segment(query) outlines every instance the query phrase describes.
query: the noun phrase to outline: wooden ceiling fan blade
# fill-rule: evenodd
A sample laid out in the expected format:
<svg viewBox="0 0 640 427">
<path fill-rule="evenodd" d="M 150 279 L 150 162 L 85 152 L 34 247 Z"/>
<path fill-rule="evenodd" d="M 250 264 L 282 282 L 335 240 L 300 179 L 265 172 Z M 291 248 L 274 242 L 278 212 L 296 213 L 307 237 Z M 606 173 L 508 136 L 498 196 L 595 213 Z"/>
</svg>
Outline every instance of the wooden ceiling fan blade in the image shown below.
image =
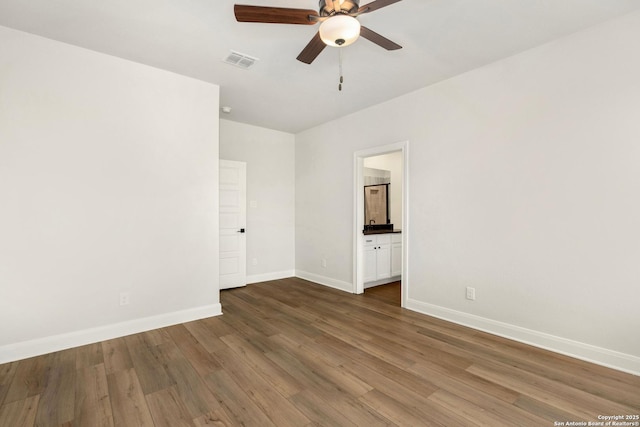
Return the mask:
<svg viewBox="0 0 640 427">
<path fill-rule="evenodd" d="M 266 7 L 246 5 L 239 5 L 235 4 L 234 9 L 235 17 L 238 22 L 269 23 L 290 24 L 313 25 L 318 21 L 308 18 L 311 16 L 318 17 L 318 13 L 313 10 L 289 8 L 270 7 Z"/>
<path fill-rule="evenodd" d="M 318 31 L 316 34 L 298 56 L 297 60 L 307 64 L 311 64 L 319 54 L 323 51 L 326 45 L 321 39 Z"/>
<path fill-rule="evenodd" d="M 361 25 L 360 35 L 363 37 L 387 50 L 397 50 L 403 47 L 368 28 Z"/>
<path fill-rule="evenodd" d="M 368 13 L 401 1 L 402 0 L 376 0 L 360 7 L 358 11 L 360 13 Z"/>
</svg>

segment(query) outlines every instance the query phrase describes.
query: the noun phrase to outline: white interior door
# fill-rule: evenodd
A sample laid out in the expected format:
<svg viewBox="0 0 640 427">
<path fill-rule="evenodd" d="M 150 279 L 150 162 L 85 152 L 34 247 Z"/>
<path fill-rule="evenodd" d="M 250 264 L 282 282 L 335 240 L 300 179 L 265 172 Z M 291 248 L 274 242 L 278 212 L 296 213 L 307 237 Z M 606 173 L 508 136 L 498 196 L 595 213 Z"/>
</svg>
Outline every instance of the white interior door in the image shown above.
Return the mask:
<svg viewBox="0 0 640 427">
<path fill-rule="evenodd" d="M 220 183 L 219 192 L 220 254 L 219 266 L 220 270 L 220 289 L 227 289 L 246 285 L 246 235 L 245 231 L 246 223 L 246 162 L 219 160 L 219 179 Z"/>
</svg>

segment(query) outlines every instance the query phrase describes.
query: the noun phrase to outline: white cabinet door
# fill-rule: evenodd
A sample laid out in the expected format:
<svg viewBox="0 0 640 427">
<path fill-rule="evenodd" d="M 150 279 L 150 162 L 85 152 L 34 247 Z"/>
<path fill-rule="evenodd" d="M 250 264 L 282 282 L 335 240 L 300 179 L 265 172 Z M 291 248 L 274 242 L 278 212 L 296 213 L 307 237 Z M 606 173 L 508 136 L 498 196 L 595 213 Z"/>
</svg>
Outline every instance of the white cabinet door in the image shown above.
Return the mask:
<svg viewBox="0 0 640 427">
<path fill-rule="evenodd" d="M 376 246 L 376 280 L 385 279 L 391 277 L 391 244 L 385 244 Z"/>
<path fill-rule="evenodd" d="M 220 229 L 219 240 L 219 249 L 220 289 L 227 289 L 246 285 L 246 236 L 245 232 L 246 222 L 246 163 L 226 160 L 220 160 L 219 167 L 219 225 Z"/>
<path fill-rule="evenodd" d="M 364 274 L 363 281 L 364 283 L 376 280 L 376 264 L 377 266 L 376 256 L 377 250 L 376 252 L 375 246 L 370 245 L 368 246 L 364 246 Z"/>
</svg>

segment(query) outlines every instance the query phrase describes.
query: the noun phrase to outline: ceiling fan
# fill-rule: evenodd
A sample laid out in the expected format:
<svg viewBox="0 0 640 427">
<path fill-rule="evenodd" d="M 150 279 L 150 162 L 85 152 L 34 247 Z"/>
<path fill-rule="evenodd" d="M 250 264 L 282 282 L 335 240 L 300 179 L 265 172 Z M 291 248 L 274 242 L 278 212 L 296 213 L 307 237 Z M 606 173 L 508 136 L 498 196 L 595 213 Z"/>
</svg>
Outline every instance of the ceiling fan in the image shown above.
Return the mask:
<svg viewBox="0 0 640 427">
<path fill-rule="evenodd" d="M 319 0 L 319 11 L 304 9 L 242 5 L 234 5 L 235 18 L 239 22 L 269 23 L 312 25 L 321 22 L 319 30 L 297 57 L 300 62 L 311 64 L 327 45 L 339 47 L 346 46 L 354 42 L 361 36 L 387 50 L 397 50 L 403 47 L 360 24 L 356 17 L 362 14 L 368 13 L 401 1 L 402 0 L 375 0 L 361 7 L 359 5 L 359 0 Z"/>
</svg>

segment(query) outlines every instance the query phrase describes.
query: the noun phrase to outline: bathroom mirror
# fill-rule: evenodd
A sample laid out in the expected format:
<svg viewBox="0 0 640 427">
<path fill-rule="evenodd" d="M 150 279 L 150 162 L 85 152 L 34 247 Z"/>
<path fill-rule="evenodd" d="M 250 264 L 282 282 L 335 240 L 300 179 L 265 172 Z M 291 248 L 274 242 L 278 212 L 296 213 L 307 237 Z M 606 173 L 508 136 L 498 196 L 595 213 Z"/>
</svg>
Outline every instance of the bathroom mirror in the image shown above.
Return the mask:
<svg viewBox="0 0 640 427">
<path fill-rule="evenodd" d="M 364 187 L 365 229 L 373 225 L 390 224 L 389 211 L 389 199 L 388 195 L 389 189 L 389 184 L 380 184 L 376 185 L 369 185 Z"/>
</svg>

